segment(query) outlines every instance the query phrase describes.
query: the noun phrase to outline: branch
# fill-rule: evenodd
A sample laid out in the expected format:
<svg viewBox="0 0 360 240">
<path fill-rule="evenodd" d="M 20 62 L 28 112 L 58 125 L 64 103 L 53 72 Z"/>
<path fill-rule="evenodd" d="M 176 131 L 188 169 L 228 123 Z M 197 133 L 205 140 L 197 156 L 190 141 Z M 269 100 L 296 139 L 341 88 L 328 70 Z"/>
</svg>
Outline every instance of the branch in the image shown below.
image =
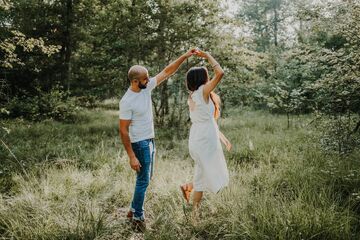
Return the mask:
<svg viewBox="0 0 360 240">
<path fill-rule="evenodd" d="M 309 122 L 307 125 L 308 126 L 312 124 L 314 122 L 322 118 L 322 116 L 318 116 L 320 117 L 317 117 Z"/>
<path fill-rule="evenodd" d="M 352 132 L 350 133 L 353 134 L 355 133 L 359 130 L 360 126 L 360 120 L 359 120 L 356 125 L 356 126 Z"/>
</svg>

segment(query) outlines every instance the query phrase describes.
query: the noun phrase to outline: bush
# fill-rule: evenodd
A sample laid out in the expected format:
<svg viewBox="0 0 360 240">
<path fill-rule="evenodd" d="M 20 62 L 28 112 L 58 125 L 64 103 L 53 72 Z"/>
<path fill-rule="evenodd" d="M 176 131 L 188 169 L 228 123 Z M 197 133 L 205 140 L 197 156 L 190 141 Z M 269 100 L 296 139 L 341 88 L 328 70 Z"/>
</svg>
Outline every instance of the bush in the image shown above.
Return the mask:
<svg viewBox="0 0 360 240">
<path fill-rule="evenodd" d="M 328 153 L 335 152 L 341 155 L 348 154 L 360 147 L 360 136 L 359 132 L 355 132 L 353 127 L 358 120 L 355 116 L 351 117 L 340 115 L 338 116 L 332 116 L 331 118 L 321 121 L 319 127 L 321 134 L 320 140 L 323 150 Z"/>
<path fill-rule="evenodd" d="M 76 102 L 78 106 L 88 108 L 95 108 L 97 105 L 97 100 L 98 100 L 96 96 L 90 95 L 86 95 L 88 96 L 82 96 L 76 97 Z"/>
<path fill-rule="evenodd" d="M 52 119 L 60 121 L 70 121 L 74 120 L 75 115 L 78 111 L 78 107 L 76 106 L 76 102 L 74 98 L 69 97 L 69 93 L 64 91 L 60 87 L 56 87 L 48 92 L 43 92 L 38 89 L 38 95 L 34 96 L 17 96 L 11 99 L 8 103 L 3 106 L 9 113 L 4 113 L 0 112 L 1 117 L 8 117 L 12 118 L 21 117 L 29 120 L 38 121 L 46 119 Z"/>
</svg>

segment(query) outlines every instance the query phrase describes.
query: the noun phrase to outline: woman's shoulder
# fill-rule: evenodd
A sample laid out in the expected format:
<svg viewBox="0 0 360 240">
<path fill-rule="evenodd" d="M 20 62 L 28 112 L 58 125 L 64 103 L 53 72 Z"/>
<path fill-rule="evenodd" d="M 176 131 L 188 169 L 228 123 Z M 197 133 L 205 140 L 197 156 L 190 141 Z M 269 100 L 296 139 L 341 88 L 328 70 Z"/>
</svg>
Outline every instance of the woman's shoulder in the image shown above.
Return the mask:
<svg viewBox="0 0 360 240">
<path fill-rule="evenodd" d="M 201 95 L 202 97 L 204 85 L 203 83 L 201 86 L 200 85 L 198 89 L 193 92 L 197 94 L 195 95 Z"/>
<path fill-rule="evenodd" d="M 204 99 L 203 94 L 204 85 L 205 84 L 201 85 L 198 89 L 193 92 L 192 97 L 193 100 L 199 103 L 204 103 Z"/>
<path fill-rule="evenodd" d="M 201 84 L 197 90 L 198 91 L 202 89 L 203 89 L 205 84 L 202 84 L 202 86 Z"/>
</svg>

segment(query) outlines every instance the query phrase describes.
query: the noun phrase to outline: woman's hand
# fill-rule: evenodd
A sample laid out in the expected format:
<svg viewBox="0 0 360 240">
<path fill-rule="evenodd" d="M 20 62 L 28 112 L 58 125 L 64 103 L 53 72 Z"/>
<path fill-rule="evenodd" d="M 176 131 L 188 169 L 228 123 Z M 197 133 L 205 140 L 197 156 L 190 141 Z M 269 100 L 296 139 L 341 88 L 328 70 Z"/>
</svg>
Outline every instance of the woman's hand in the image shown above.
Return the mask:
<svg viewBox="0 0 360 240">
<path fill-rule="evenodd" d="M 198 48 L 193 48 L 189 49 L 185 54 L 185 57 L 188 58 L 193 55 L 197 55 L 196 54 L 198 50 Z"/>
<path fill-rule="evenodd" d="M 230 142 L 225 136 L 222 132 L 219 132 L 219 136 L 221 141 L 225 146 L 228 152 L 229 151 L 230 151 L 232 147 L 232 144 Z"/>
<path fill-rule="evenodd" d="M 228 139 L 227 138 L 224 142 L 225 148 L 226 146 L 227 151 L 230 151 L 232 147 L 232 145 Z"/>
<path fill-rule="evenodd" d="M 195 54 L 196 55 L 199 57 L 204 58 L 208 58 L 208 53 L 203 51 L 198 48 L 197 47 Z"/>
</svg>

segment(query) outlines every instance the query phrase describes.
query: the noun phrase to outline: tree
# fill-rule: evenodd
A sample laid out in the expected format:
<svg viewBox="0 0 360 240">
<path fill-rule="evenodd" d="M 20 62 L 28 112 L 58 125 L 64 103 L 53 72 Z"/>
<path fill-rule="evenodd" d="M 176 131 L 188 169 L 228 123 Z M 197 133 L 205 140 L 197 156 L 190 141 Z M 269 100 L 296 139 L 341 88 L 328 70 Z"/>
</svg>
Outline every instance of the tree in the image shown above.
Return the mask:
<svg viewBox="0 0 360 240">
<path fill-rule="evenodd" d="M 283 47 L 285 39 L 281 39 L 280 37 L 286 30 L 284 24 L 288 17 L 288 11 L 285 11 L 289 4 L 286 0 L 252 0 L 250 1 L 242 1 L 240 5 L 240 9 L 239 16 L 245 23 L 249 30 L 249 34 L 254 42 L 255 48 L 254 50 L 258 51 L 265 52 L 271 48 L 271 46 L 278 47 Z"/>
</svg>

